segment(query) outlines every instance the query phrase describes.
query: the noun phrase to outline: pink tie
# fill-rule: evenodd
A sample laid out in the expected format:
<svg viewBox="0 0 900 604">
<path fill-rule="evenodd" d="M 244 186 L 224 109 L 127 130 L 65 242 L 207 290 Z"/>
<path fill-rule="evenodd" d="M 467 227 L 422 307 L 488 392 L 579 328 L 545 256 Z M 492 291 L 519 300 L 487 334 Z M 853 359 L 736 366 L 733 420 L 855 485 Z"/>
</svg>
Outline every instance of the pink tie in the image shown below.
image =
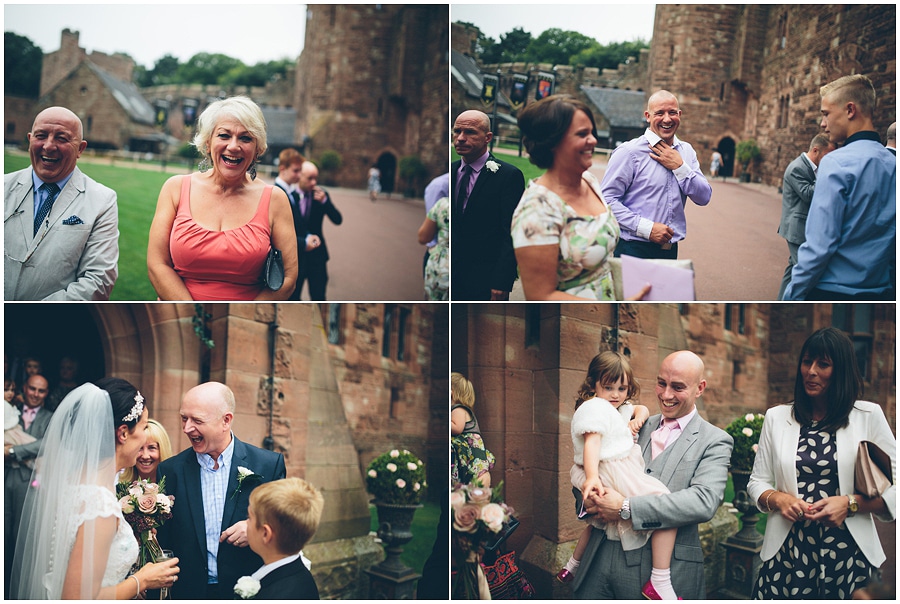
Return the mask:
<svg viewBox="0 0 900 604">
<path fill-rule="evenodd" d="M 677 419 L 664 418 L 662 422 L 661 427 L 656 431 L 651 434 L 651 447 L 652 459 L 654 459 L 665 450 L 667 442 L 672 431 L 677 425 Z"/>
</svg>

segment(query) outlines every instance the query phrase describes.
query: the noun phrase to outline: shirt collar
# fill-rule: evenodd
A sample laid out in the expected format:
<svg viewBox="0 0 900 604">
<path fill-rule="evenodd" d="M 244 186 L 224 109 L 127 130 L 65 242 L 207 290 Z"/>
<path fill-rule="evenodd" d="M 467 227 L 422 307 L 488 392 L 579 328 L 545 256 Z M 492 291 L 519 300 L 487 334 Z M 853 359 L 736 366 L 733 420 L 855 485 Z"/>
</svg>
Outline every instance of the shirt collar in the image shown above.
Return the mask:
<svg viewBox="0 0 900 604">
<path fill-rule="evenodd" d="M 683 433 L 684 430 L 697 413 L 696 405 L 693 410 L 687 414 L 683 416 L 675 419 L 677 420 L 679 428 Z"/>
<path fill-rule="evenodd" d="M 217 471 L 226 468 L 230 468 L 234 450 L 235 437 L 234 439 L 233 431 L 230 435 L 231 439 L 230 443 L 220 455 L 218 460 L 214 460 L 209 454 L 203 454 L 195 453 L 197 460 L 201 467 L 205 468 L 211 471 Z M 218 463 L 219 469 L 214 469 L 217 463 Z"/>
<path fill-rule="evenodd" d="M 461 158 L 461 168 L 467 165 L 471 167 L 474 172 L 480 172 L 483 167 L 488 160 L 490 153 L 486 150 L 484 154 L 479 158 L 473 162 L 467 163 L 464 158 Z"/>
<path fill-rule="evenodd" d="M 817 173 L 817 166 L 809 157 L 807 152 L 803 152 L 802 154 L 804 158 L 808 164 L 812 169 L 814 173 Z"/>
<path fill-rule="evenodd" d="M 45 184 L 36 174 L 32 168 L 32 173 L 33 185 L 36 193 L 42 185 Z M 74 174 L 74 171 L 62 179 L 55 182 L 61 191 L 66 186 L 67 182 L 71 179 Z"/>
<path fill-rule="evenodd" d="M 847 138 L 842 146 L 845 147 L 850 144 L 862 140 L 869 140 L 881 143 L 880 137 L 878 133 L 874 131 L 868 131 L 864 130 L 856 133 Z"/>
<path fill-rule="evenodd" d="M 285 181 L 279 176 L 275 180 L 275 184 L 281 187 L 290 193 L 294 192 L 297 188 L 297 184 L 290 184 Z"/>
<path fill-rule="evenodd" d="M 300 557 L 300 552 L 296 553 L 296 554 L 282 558 L 276 561 L 263 566 L 251 575 L 253 578 L 259 581 L 270 573 L 279 568 L 295 561 Z"/>
<path fill-rule="evenodd" d="M 648 141 L 651 146 L 654 146 L 660 142 L 663 139 L 659 136 L 648 127 L 645 131 L 644 136 Z M 679 140 L 676 134 L 673 138 L 673 143 L 672 147 L 674 148 L 678 147 L 680 143 L 680 138 Z"/>
</svg>

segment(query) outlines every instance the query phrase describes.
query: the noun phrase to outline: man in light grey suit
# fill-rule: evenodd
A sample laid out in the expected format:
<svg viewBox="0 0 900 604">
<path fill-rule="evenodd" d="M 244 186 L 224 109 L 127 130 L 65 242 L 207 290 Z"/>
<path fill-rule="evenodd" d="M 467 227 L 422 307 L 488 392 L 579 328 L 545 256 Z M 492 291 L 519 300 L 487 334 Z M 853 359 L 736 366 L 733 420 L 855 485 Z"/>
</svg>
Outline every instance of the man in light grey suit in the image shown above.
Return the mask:
<svg viewBox="0 0 900 604">
<path fill-rule="evenodd" d="M 19 420 L 19 425 L 36 440 L 22 445 L 4 446 L 4 517 L 6 550 L 5 555 L 5 591 L 9 585 L 9 573 L 15 548 L 17 532 L 23 509 L 25 499 L 31 479 L 35 459 L 40 449 L 43 437 L 52 417 L 52 412 L 44 406 L 49 390 L 48 382 L 42 375 L 36 374 L 28 378 L 24 388 L 24 404 Z"/>
<path fill-rule="evenodd" d="M 609 522 L 623 519 L 631 522 L 635 530 L 678 528 L 671 566 L 671 585 L 678 596 L 685 599 L 706 599 L 706 594 L 702 551 L 698 533 L 698 524 L 710 520 L 723 500 L 733 440 L 728 434 L 705 421 L 697 412 L 696 401 L 704 392 L 706 384 L 702 359 L 688 351 L 678 351 L 664 358 L 657 378 L 656 393 L 662 414 L 649 418 L 640 431 L 638 443 L 641 447 L 647 473 L 657 478 L 670 489 L 671 494 L 625 497 L 609 487 L 603 498 L 591 497 L 584 503 L 585 511 Z M 642 589 L 651 577 L 651 542 L 639 549 L 624 552 L 619 541 L 607 540 L 605 531 L 594 528 L 572 586 L 576 599 L 641 600 Z M 664 448 L 656 457 L 652 456 L 654 432 L 663 436 Z M 663 418 L 671 425 L 662 426 Z"/>
<path fill-rule="evenodd" d="M 71 111 L 62 107 L 52 107 L 39 112 L 28 135 L 31 167 L 6 175 L 4 198 L 4 280 L 5 300 L 108 300 L 117 277 L 118 247 L 118 218 L 115 192 L 87 177 L 75 165 L 86 146 L 81 120 Z"/>
<path fill-rule="evenodd" d="M 782 217 L 777 233 L 786 239 L 789 250 L 789 261 L 784 273 L 777 300 L 781 300 L 790 281 L 793 268 L 797 263 L 798 248 L 806 241 L 805 231 L 808 214 L 815 187 L 816 173 L 819 163 L 824 156 L 835 149 L 827 134 L 820 133 L 813 138 L 807 152 L 802 153 L 789 164 L 783 176 L 782 197 Z"/>
</svg>

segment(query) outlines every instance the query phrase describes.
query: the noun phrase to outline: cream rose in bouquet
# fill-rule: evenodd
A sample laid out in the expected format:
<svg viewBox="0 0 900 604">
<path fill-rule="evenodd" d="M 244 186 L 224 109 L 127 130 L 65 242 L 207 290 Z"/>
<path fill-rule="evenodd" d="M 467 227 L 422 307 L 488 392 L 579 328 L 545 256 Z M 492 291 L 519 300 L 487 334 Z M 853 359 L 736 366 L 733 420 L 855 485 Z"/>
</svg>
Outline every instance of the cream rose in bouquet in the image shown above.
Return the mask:
<svg viewBox="0 0 900 604">
<path fill-rule="evenodd" d="M 150 482 L 145 479 L 140 479 L 128 484 L 120 482 L 117 486 L 117 496 L 125 519 L 131 527 L 140 546 L 138 569 L 149 562 L 154 562 L 163 553 L 152 531 L 161 526 L 172 517 L 171 509 L 174 504 L 174 496 L 164 494 L 165 478 L 158 484 Z"/>
</svg>

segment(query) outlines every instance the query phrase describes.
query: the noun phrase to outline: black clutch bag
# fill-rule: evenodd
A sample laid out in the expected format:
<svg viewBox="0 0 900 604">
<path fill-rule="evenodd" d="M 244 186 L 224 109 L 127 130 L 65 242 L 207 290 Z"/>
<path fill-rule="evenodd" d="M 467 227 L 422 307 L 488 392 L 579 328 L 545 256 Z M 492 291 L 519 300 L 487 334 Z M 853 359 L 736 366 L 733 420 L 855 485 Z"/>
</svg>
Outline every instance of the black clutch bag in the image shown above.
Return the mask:
<svg viewBox="0 0 900 604">
<path fill-rule="evenodd" d="M 284 268 L 282 255 L 279 249 L 272 246 L 266 260 L 262 276 L 262 281 L 265 286 L 270 289 L 276 291 L 280 289 L 284 282 Z"/>
</svg>

